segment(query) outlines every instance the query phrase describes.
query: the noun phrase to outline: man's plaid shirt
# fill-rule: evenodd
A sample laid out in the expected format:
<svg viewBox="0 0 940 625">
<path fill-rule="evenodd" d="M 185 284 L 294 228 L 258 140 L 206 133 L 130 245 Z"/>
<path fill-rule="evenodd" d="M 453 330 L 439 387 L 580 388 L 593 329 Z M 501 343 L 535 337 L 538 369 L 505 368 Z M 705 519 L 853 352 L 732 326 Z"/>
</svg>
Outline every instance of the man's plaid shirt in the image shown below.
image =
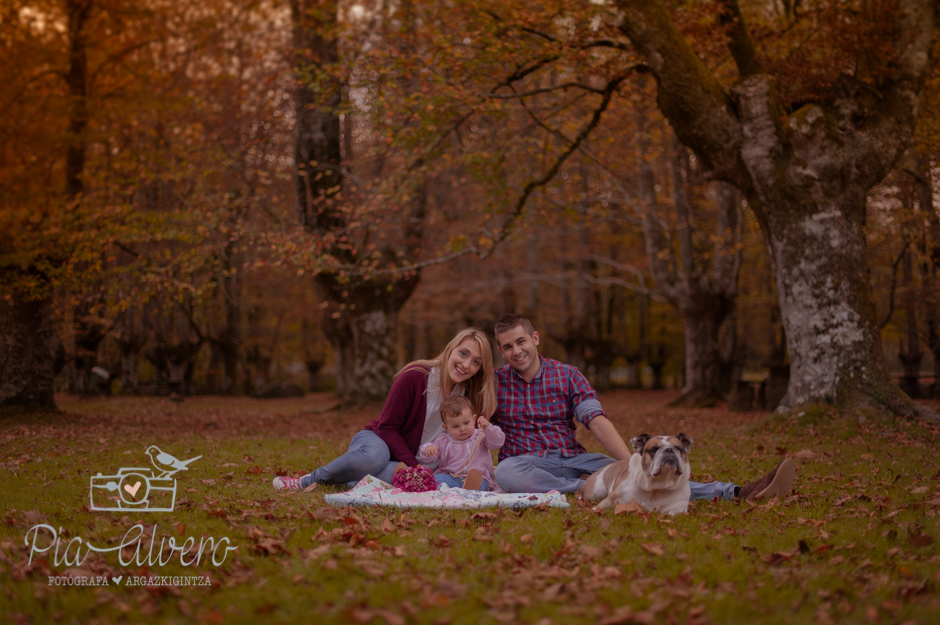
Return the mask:
<svg viewBox="0 0 940 625">
<path fill-rule="evenodd" d="M 506 441 L 499 454 L 499 460 L 526 454 L 545 456 L 550 450 L 560 450 L 563 457 L 570 457 L 586 452 L 585 448 L 575 439 L 575 420 L 587 426 L 596 416 L 606 416 L 593 388 L 577 368 L 539 355 L 541 366 L 535 378 L 528 383 L 508 364 L 496 370 L 498 386 L 498 403 L 495 422 L 502 428 L 506 436 Z"/>
</svg>

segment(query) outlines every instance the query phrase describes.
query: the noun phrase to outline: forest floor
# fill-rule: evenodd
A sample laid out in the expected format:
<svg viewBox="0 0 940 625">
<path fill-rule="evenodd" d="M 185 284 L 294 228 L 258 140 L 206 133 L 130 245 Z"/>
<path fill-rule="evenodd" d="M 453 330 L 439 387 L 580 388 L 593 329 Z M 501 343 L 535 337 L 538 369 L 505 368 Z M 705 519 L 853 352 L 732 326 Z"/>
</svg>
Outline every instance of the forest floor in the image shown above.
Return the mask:
<svg viewBox="0 0 940 625">
<path fill-rule="evenodd" d="M 381 406 L 338 412 L 333 396 L 322 394 L 294 400 L 192 398 L 181 404 L 158 398 L 116 398 L 88 401 L 59 396 L 60 414 L 0 418 L 0 620 L 12 622 L 224 623 L 265 622 L 474 624 L 479 623 L 785 623 L 940 623 L 940 460 L 934 452 L 940 428 L 904 420 L 884 421 L 812 410 L 793 416 L 663 408 L 676 393 L 615 391 L 600 396 L 609 415 L 623 436 L 688 433 L 696 443 L 690 455 L 695 479 L 746 482 L 768 471 L 784 456 L 794 457 L 798 467 L 795 488 L 786 499 L 759 503 L 697 502 L 677 518 L 634 512 L 597 514 L 569 494 L 569 509 L 458 511 L 331 508 L 322 495 L 343 489 L 322 486 L 309 493 L 273 491 L 271 480 L 279 472 L 297 476 L 334 458 Z M 116 493 L 90 487 L 90 477 L 114 475 L 121 467 L 151 467 L 145 451 L 152 444 L 182 459 L 203 456 L 177 475 L 178 490 L 173 512 L 99 511 L 92 508 L 116 505 Z M 170 549 L 171 537 L 176 545 L 205 546 L 198 564 Z M 578 435 L 591 452 L 601 450 L 588 431 Z M 141 577 L 159 577 L 160 586 L 138 586 Z M 87 555 L 87 544 L 113 551 Z M 139 535 L 139 545 L 117 552 Z M 82 577 L 99 585 L 75 586 Z"/>
</svg>

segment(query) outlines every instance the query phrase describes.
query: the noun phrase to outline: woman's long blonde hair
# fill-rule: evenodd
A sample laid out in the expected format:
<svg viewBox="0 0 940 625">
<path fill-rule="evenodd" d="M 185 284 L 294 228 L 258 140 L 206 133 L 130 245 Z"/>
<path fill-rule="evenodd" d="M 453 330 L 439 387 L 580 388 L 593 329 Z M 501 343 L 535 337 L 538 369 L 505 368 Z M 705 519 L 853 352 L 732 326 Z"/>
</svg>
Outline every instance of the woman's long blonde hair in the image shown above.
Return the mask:
<svg viewBox="0 0 940 625">
<path fill-rule="evenodd" d="M 457 333 L 440 354 L 433 359 L 413 361 L 401 369 L 396 376 L 413 369 L 429 369 L 439 366 L 441 387 L 445 397 L 449 396 L 455 384 L 446 373 L 446 365 L 453 351 L 468 338 L 475 340 L 482 354 L 482 364 L 479 371 L 472 377 L 463 383 L 465 388 L 465 395 L 472 403 L 475 414 L 484 416 L 489 419 L 496 411 L 496 386 L 491 347 L 486 335 L 476 328 L 467 328 Z"/>
</svg>

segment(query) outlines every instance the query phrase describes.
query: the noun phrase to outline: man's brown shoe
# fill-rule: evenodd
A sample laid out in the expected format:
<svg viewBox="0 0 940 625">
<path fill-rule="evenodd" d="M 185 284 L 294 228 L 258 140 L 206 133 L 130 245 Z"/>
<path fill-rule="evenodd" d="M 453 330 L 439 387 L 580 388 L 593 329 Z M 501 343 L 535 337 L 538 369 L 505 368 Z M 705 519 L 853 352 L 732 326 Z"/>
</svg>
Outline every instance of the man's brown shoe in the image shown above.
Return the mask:
<svg viewBox="0 0 940 625">
<path fill-rule="evenodd" d="M 483 478 L 482 472 L 477 469 L 470 469 L 468 472 L 464 482 L 463 488 L 469 490 L 479 490 L 482 484 Z"/>
<path fill-rule="evenodd" d="M 739 496 L 741 500 L 756 500 L 778 496 L 782 498 L 789 492 L 795 477 L 796 466 L 792 459 L 786 458 L 779 463 L 772 471 L 759 479 L 743 486 L 740 491 Z"/>
</svg>

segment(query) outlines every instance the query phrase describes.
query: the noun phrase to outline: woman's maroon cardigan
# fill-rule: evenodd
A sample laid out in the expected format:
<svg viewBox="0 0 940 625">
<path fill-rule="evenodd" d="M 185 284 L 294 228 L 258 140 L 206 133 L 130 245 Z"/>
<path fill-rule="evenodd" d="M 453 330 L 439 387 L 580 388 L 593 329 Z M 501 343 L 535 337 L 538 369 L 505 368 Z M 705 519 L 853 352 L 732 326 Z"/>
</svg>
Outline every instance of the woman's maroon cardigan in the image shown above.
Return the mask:
<svg viewBox="0 0 940 625">
<path fill-rule="evenodd" d="M 381 414 L 363 429 L 374 431 L 387 445 L 391 454 L 391 459 L 403 462 L 410 466 L 419 465 L 416 457 L 420 444 L 426 418 L 427 406 L 426 394 L 430 370 L 422 367 L 407 371 L 396 378 L 392 385 Z"/>
</svg>

